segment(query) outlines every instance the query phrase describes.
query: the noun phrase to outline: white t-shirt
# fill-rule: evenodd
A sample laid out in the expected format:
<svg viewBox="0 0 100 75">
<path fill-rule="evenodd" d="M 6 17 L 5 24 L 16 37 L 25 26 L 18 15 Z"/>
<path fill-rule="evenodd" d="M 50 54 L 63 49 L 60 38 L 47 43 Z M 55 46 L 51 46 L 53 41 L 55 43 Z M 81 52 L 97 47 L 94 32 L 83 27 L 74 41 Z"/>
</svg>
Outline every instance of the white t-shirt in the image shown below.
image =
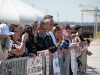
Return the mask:
<svg viewBox="0 0 100 75">
<path fill-rule="evenodd" d="M 56 45 L 57 44 L 56 39 L 54 35 L 51 31 L 48 32 L 49 34 L 52 38 L 54 44 Z"/>
<path fill-rule="evenodd" d="M 75 39 L 72 39 L 72 43 L 77 43 Z M 80 56 L 79 55 L 77 51 L 76 53 L 76 57 Z"/>
</svg>

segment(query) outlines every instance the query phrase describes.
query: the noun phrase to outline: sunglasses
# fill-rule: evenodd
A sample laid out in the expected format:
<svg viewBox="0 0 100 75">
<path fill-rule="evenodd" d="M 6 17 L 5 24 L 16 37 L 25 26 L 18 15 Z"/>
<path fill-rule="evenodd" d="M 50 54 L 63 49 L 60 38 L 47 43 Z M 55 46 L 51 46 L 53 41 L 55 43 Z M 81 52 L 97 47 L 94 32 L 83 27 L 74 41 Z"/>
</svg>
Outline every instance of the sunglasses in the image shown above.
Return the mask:
<svg viewBox="0 0 100 75">
<path fill-rule="evenodd" d="M 14 31 L 12 32 L 20 33 L 20 31 Z"/>
<path fill-rule="evenodd" d="M 10 31 L 14 31 L 12 30 L 16 27 L 18 27 L 18 25 L 12 24 L 10 26 L 9 24 Z"/>
<path fill-rule="evenodd" d="M 47 29 L 41 28 L 42 30 L 47 31 Z"/>
</svg>

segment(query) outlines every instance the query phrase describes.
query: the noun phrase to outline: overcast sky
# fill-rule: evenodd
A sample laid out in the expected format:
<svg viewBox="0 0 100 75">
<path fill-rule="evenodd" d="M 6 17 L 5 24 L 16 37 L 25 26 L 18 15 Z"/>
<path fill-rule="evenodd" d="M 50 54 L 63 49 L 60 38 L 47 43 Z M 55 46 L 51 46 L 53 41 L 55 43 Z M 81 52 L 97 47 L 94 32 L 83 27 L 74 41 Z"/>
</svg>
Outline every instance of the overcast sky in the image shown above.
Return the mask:
<svg viewBox="0 0 100 75">
<path fill-rule="evenodd" d="M 81 22 L 81 14 L 80 10 L 83 9 L 78 6 L 81 4 L 96 6 L 97 6 L 99 10 L 100 8 L 100 0 L 21 0 L 28 4 L 32 6 L 43 13 L 45 16 L 46 14 L 46 13 L 50 15 L 53 15 L 54 16 L 54 20 L 57 21 L 58 21 L 57 13 L 57 11 L 59 15 L 59 19 L 60 23 L 62 21 L 66 21 L 73 22 L 71 21 L 77 22 Z M 93 22 L 94 21 L 94 17 L 91 15 L 88 14 L 90 13 L 84 13 L 83 17 L 83 21 L 86 22 Z M 98 21 L 100 22 L 100 17 L 98 17 Z M 87 9 L 91 9 L 89 8 L 87 7 Z M 46 11 L 47 8 L 47 13 Z"/>
</svg>

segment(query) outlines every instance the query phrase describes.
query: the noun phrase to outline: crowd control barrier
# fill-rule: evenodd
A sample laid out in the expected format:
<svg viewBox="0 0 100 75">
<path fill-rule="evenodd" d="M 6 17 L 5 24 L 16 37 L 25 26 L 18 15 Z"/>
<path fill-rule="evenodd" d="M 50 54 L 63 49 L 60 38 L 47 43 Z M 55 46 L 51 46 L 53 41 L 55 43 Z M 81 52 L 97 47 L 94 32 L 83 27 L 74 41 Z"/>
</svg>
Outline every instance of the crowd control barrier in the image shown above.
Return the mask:
<svg viewBox="0 0 100 75">
<path fill-rule="evenodd" d="M 32 57 L 26 57 L 16 58 L 4 60 L 0 62 L 0 75 L 70 75 L 70 71 L 72 70 L 73 75 L 77 75 L 77 67 L 78 69 L 77 62 L 77 57 L 76 59 L 77 50 L 73 49 L 72 49 L 70 54 L 68 55 L 63 54 L 65 53 L 59 54 L 56 52 L 52 54 L 47 50 L 46 51 L 42 51 L 38 52 L 38 57 L 37 55 L 35 59 Z M 87 61 L 83 62 L 85 58 L 83 56 L 80 60 L 82 61 L 82 67 L 84 72 L 86 73 L 86 62 Z M 79 48 L 80 50 L 82 49 L 80 48 Z"/>
<path fill-rule="evenodd" d="M 7 59 L 6 60 L 0 61 L 0 75 L 27 75 L 27 57 L 25 57 L 21 58 L 23 57 L 19 58 Z"/>
<path fill-rule="evenodd" d="M 76 50 L 73 49 L 71 52 L 72 53 L 68 55 L 70 56 L 67 56 L 63 54 L 58 55 L 58 53 L 56 52 L 52 54 L 47 50 L 48 51 L 43 51 L 39 52 L 40 54 L 41 55 L 37 56 L 35 60 L 32 59 L 34 58 L 28 58 L 28 63 L 27 72 L 28 70 L 27 75 L 70 75 L 70 67 L 73 73 L 73 75 L 77 75 L 77 69 L 76 54 Z M 37 62 L 38 65 L 36 65 Z M 65 60 L 64 58 L 65 56 Z M 70 66 L 71 64 L 71 68 Z"/>
</svg>

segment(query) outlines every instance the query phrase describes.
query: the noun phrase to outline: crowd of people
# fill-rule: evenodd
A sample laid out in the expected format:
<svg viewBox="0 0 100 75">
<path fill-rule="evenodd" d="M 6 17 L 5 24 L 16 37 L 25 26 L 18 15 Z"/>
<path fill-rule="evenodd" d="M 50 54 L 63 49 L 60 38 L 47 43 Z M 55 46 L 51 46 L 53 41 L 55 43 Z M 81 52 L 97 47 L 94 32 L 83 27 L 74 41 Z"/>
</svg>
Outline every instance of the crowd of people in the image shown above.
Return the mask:
<svg viewBox="0 0 100 75">
<path fill-rule="evenodd" d="M 82 58 L 84 51 L 86 51 L 86 54 L 90 56 L 92 55 L 92 52 L 88 50 L 88 46 L 90 45 L 90 40 L 88 39 L 84 40 L 84 38 L 82 36 L 82 31 L 83 31 L 81 26 L 79 25 L 75 25 L 74 27 L 70 27 L 70 25 L 68 24 L 64 25 L 63 27 L 53 22 L 53 16 L 49 15 L 45 15 L 43 21 L 35 21 L 30 23 L 30 25 L 27 25 L 23 26 L 14 24 L 8 25 L 4 23 L 1 23 L 0 26 L 0 61 L 4 60 L 5 59 L 9 59 L 23 57 L 30 56 L 34 58 L 37 56 L 39 51 L 43 51 L 48 50 L 50 51 L 50 53 L 58 52 L 58 54 L 63 54 L 67 56 L 68 55 L 69 55 L 71 50 L 73 49 L 77 50 L 77 57 L 78 69 L 77 73 L 80 73 L 85 74 L 82 70 L 82 64 L 80 58 Z M 67 61 L 66 60 L 65 56 L 63 56 L 64 61 L 63 62 Z M 80 46 L 82 51 L 80 51 L 78 49 Z"/>
</svg>

